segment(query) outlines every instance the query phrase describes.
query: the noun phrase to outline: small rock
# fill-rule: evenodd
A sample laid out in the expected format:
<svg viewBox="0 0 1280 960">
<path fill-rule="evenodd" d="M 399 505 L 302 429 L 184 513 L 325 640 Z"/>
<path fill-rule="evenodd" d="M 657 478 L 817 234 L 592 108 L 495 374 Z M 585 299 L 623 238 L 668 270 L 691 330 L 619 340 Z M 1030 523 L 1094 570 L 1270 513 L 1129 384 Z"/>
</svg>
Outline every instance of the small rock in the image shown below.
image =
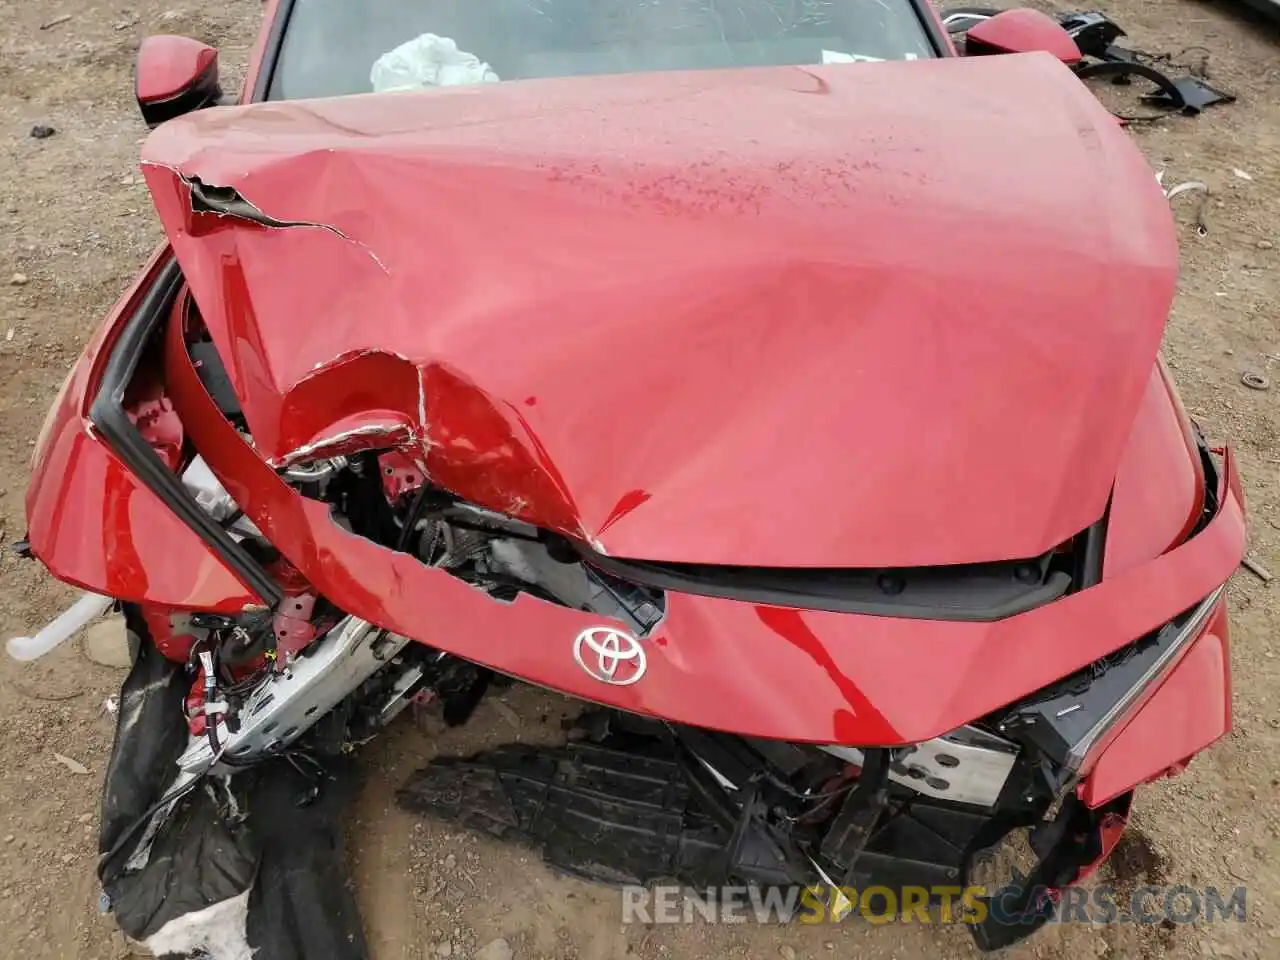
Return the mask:
<svg viewBox="0 0 1280 960">
<path fill-rule="evenodd" d="M 62 855 L 61 860 L 62 864 L 69 865 L 73 862 L 75 858 L 73 854 L 69 853 Z"/>
<path fill-rule="evenodd" d="M 86 632 L 83 649 L 86 657 L 93 662 L 104 667 L 128 669 L 132 666 L 125 626 L 122 618 L 115 617 L 90 625 Z"/>
<path fill-rule="evenodd" d="M 1238 168 L 1233 168 L 1233 172 L 1236 177 L 1246 181 L 1252 181 L 1253 177 L 1247 172 Z"/>
<path fill-rule="evenodd" d="M 1265 239 L 1257 240 L 1256 247 L 1261 250 L 1270 250 L 1274 248 L 1274 244 L 1272 241 Z"/>
<path fill-rule="evenodd" d="M 519 716 L 510 706 L 498 699 L 495 699 L 490 703 L 493 708 L 504 720 L 509 725 L 514 729 L 518 730 L 521 726 Z"/>
<path fill-rule="evenodd" d="M 24 274 L 19 272 L 12 275 L 9 283 L 14 286 L 21 286 L 25 285 L 29 282 L 29 278 Z"/>
<path fill-rule="evenodd" d="M 475 960 L 512 960 L 513 956 L 512 948 L 506 939 L 498 938 L 481 947 L 475 954 Z"/>
<path fill-rule="evenodd" d="M 451 870 L 457 866 L 457 857 L 453 854 L 448 854 L 444 860 L 444 865 L 446 868 Z"/>
<path fill-rule="evenodd" d="M 80 824 L 90 824 L 93 819 L 93 815 L 89 813 L 81 814 L 77 819 Z"/>
<path fill-rule="evenodd" d="M 87 767 L 75 760 L 67 756 L 54 752 L 53 759 L 57 762 L 63 765 L 74 774 L 87 776 L 90 772 Z"/>
<path fill-rule="evenodd" d="M 438 945 L 436 949 L 437 956 L 444 958 L 448 958 L 452 956 L 453 952 L 453 946 L 451 942 L 446 941 Z"/>
<path fill-rule="evenodd" d="M 46 139 L 53 136 L 57 132 L 55 128 L 51 126 L 43 124 L 37 124 L 31 128 L 30 137 L 37 139 Z"/>
<path fill-rule="evenodd" d="M 826 941 L 823 945 L 824 949 L 830 951 L 834 951 L 835 947 L 835 943 L 831 941 Z"/>
<path fill-rule="evenodd" d="M 12 844 L 16 838 L 14 834 L 9 834 L 4 837 L 4 844 Z"/>
<path fill-rule="evenodd" d="M 778 952 L 781 957 L 785 960 L 796 960 L 797 955 L 795 950 L 791 946 L 784 944 L 779 947 Z"/>
<path fill-rule="evenodd" d="M 15 331 L 12 327 L 8 329 L 5 338 L 6 342 L 10 342 L 14 339 Z"/>
</svg>

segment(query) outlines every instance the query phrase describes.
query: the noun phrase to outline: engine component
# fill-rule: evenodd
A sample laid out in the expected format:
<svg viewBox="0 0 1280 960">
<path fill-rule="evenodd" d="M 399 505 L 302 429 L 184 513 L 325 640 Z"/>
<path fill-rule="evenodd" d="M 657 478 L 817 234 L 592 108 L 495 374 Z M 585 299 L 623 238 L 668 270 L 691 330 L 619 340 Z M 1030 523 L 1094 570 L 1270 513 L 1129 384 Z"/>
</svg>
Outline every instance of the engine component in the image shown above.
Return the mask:
<svg viewBox="0 0 1280 960">
<path fill-rule="evenodd" d="M 424 471 L 406 454 L 398 451 L 389 451 L 378 456 L 379 467 L 384 491 L 388 500 L 394 503 L 407 494 L 417 491 L 425 481 Z"/>
<path fill-rule="evenodd" d="M 290 481 L 296 483 L 317 483 L 325 480 L 347 466 L 347 457 L 337 456 L 331 458 L 311 461 L 290 466 L 284 472 L 284 476 Z"/>
<path fill-rule="evenodd" d="M 238 505 L 217 479 L 203 459 L 197 456 L 191 462 L 181 476 L 182 484 L 193 497 L 200 508 L 232 534 L 233 538 L 240 540 L 246 537 L 261 538 L 262 534 L 254 524 L 243 514 Z"/>
<path fill-rule="evenodd" d="M 442 502 L 414 517 L 411 506 L 399 524 L 412 526 L 417 535 L 413 550 L 423 563 L 446 571 L 500 601 L 510 601 L 521 591 L 577 610 L 588 610 L 622 622 L 639 637 L 652 632 L 666 613 L 662 590 L 643 586 L 587 565 L 576 551 L 530 524 L 429 489 Z M 387 485 L 384 466 L 383 489 Z"/>
</svg>

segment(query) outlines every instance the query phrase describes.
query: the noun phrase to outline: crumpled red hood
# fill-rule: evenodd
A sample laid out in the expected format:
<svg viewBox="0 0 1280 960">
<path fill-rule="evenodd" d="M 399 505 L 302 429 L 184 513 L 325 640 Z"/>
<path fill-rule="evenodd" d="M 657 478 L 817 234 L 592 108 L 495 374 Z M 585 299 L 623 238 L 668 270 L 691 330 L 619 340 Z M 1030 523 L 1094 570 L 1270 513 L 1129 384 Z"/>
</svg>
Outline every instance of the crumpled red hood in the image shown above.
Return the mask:
<svg viewBox="0 0 1280 960">
<path fill-rule="evenodd" d="M 761 566 L 908 567 L 1039 555 L 1100 516 L 1153 361 L 1175 285 L 1176 248 L 1169 211 L 1147 165 L 1116 122 L 1063 66 L 1044 55 L 956 60 L 580 78 L 209 110 L 162 125 L 145 145 L 143 167 L 161 218 L 238 393 L 258 451 L 277 466 L 353 442 L 402 446 L 420 458 L 436 482 L 474 501 L 589 540 L 613 556 Z"/>
</svg>

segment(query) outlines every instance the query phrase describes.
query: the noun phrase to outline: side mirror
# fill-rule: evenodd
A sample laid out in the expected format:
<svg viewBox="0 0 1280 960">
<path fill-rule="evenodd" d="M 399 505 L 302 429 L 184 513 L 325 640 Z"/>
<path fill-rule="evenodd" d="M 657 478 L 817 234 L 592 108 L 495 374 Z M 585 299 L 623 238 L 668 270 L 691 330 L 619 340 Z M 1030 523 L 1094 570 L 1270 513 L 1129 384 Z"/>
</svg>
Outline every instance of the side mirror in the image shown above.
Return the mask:
<svg viewBox="0 0 1280 960">
<path fill-rule="evenodd" d="M 1050 53 L 1069 66 L 1082 61 L 1082 54 L 1074 39 L 1057 20 L 1038 10 L 1024 8 L 1003 11 L 968 28 L 965 41 L 965 56 L 1031 52 L 1040 51 Z"/>
<path fill-rule="evenodd" d="M 190 38 L 170 35 L 157 35 L 144 38 L 138 54 L 135 71 L 136 98 L 144 120 L 151 129 L 170 119 L 218 102 L 222 94 L 219 82 L 218 53 L 214 48 Z"/>
</svg>

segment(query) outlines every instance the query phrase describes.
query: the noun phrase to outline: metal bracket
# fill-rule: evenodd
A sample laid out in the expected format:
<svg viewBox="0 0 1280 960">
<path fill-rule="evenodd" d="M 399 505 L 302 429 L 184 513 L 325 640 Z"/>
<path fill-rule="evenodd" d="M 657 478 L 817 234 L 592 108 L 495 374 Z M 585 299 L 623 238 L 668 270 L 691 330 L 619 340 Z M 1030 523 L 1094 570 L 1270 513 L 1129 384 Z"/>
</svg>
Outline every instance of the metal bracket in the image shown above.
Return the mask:
<svg viewBox="0 0 1280 960">
<path fill-rule="evenodd" d="M 409 642 L 407 638 L 387 632 L 355 617 L 348 617 L 300 655 L 286 672 L 273 677 L 256 690 L 239 714 L 240 728 L 233 734 L 224 723 L 218 723 L 217 740 L 222 746 L 216 757 L 208 740 L 194 740 L 177 763 L 184 772 L 195 775 L 214 767 L 224 756 L 231 769 L 278 752 L 286 748 L 399 653 Z"/>
</svg>

